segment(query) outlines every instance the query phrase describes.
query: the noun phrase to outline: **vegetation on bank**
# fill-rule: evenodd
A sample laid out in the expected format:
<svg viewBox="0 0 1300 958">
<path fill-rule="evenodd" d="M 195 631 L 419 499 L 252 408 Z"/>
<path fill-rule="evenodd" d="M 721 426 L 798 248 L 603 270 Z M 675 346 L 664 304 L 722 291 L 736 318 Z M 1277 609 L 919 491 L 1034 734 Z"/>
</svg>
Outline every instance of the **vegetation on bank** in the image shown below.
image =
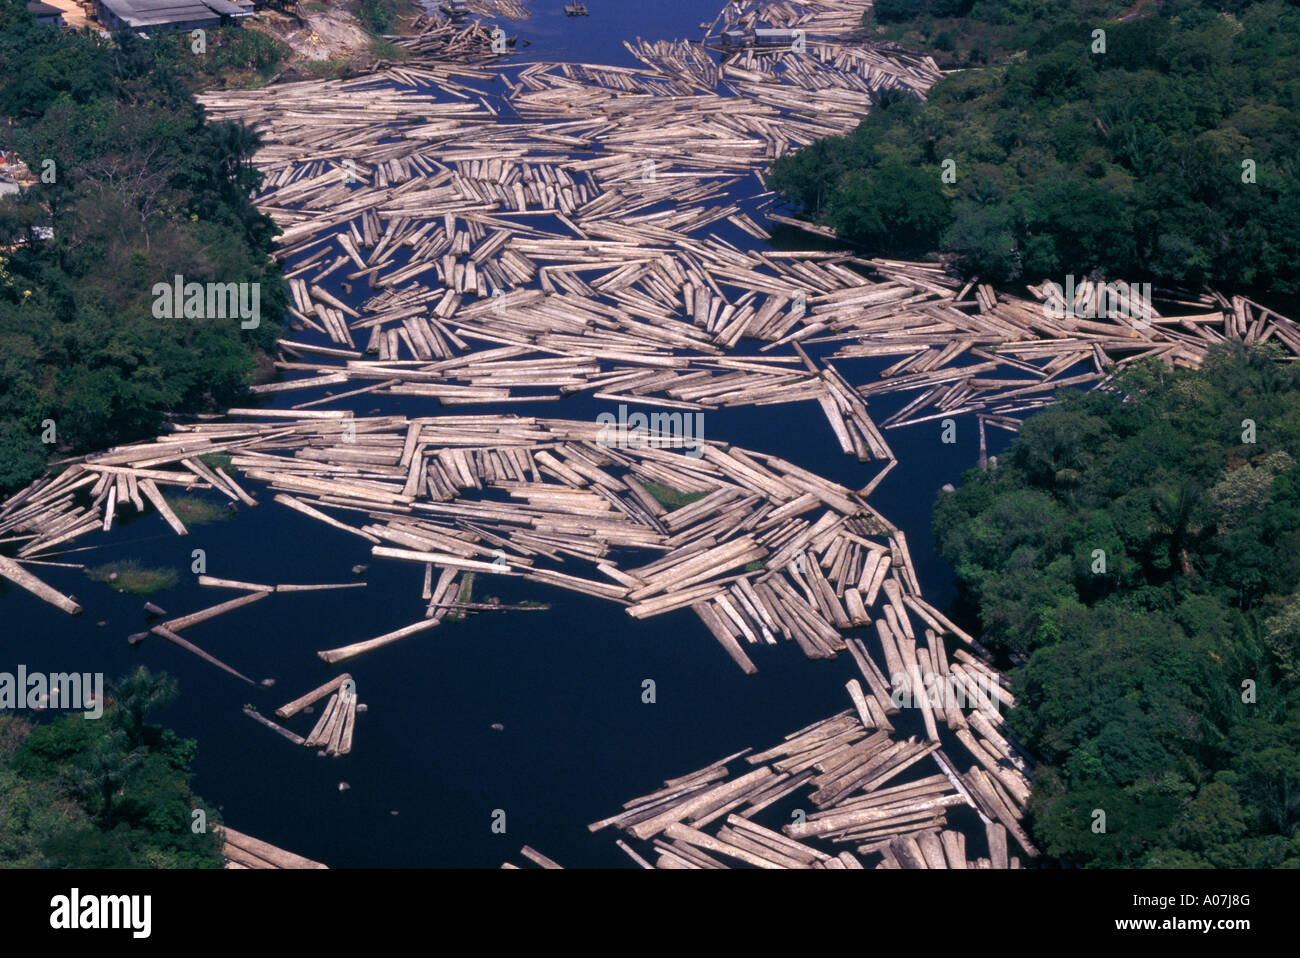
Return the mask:
<svg viewBox="0 0 1300 958">
<path fill-rule="evenodd" d="M 270 79 L 293 57 L 289 45 L 264 31 L 234 23 L 208 29 L 205 33 L 205 50 L 200 56 L 193 52 L 193 40 L 188 32 L 164 33 L 154 36 L 150 42 L 155 45 L 159 61 L 191 90 L 231 87 L 258 86 Z"/>
<path fill-rule="evenodd" d="M 1154 14 L 1159 0 L 1068 0 L 1051 3 L 974 0 L 877 0 L 863 18 L 863 26 L 879 38 L 913 49 L 926 50 L 944 70 L 995 63 L 1035 44 L 1042 32 L 1049 29 L 1067 29 L 1079 22 L 1094 19 L 1103 22 Z"/>
<path fill-rule="evenodd" d="M 1157 364 L 1131 369 L 1113 392 L 1072 393 L 1027 421 L 1006 454 L 988 472 L 972 471 L 958 490 L 939 497 L 934 524 L 939 550 L 952 564 L 993 650 L 1026 658 L 1010 673 L 1018 705 L 1007 717 L 1017 736 L 1046 759 L 1037 772 L 1030 806 L 1031 830 L 1048 854 L 1070 863 L 1098 867 L 1300 867 L 1300 436 L 1300 368 L 1278 362 L 1268 345 L 1216 349 L 1199 372 L 1170 372 Z M 1094 830 L 1101 810 L 1105 832 Z"/>
<path fill-rule="evenodd" d="M 365 29 L 379 39 L 385 34 L 393 34 L 397 32 L 401 19 L 412 14 L 413 4 L 408 0 L 356 0 L 356 15 Z"/>
<path fill-rule="evenodd" d="M 1109 0 L 1031 3 L 1020 0 L 903 0 L 877 4 L 866 25 L 883 24 L 886 36 L 946 48 L 966 64 L 1002 57 L 993 65 L 954 73 L 937 82 L 924 103 L 902 92 L 886 91 L 868 117 L 849 136 L 824 139 L 775 162 L 769 183 L 808 214 L 873 252 L 893 257 L 948 254 L 966 270 L 994 283 L 1089 274 L 1169 285 L 1300 291 L 1300 189 L 1295 172 L 1300 143 L 1300 8 L 1282 0 L 1182 0 L 1123 4 Z"/>
<path fill-rule="evenodd" d="M 75 712 L 37 726 L 13 715 L 0 715 L 0 866 L 15 868 L 221 868 L 220 841 L 210 826 L 218 820 L 208 811 L 205 829 L 193 830 L 193 810 L 203 803 L 189 788 L 196 743 L 146 721 L 148 715 L 177 695 L 176 682 L 165 674 L 151 674 L 143 666 L 108 689 L 110 699 L 101 718 L 92 719 Z"/>
<path fill-rule="evenodd" d="M 0 198 L 0 491 L 20 486 L 41 473 L 48 459 L 157 434 L 167 412 L 188 413 L 229 407 L 252 378 L 258 353 L 272 346 L 288 300 L 283 279 L 269 255 L 276 228 L 247 198 L 260 176 L 247 163 L 259 143 L 256 134 L 237 123 L 204 124 L 202 111 L 186 89 L 173 46 L 123 34 L 110 41 L 89 32 L 68 33 L 35 24 L 21 3 L 0 5 L 0 118 L 0 147 L 17 151 L 39 181 L 19 196 Z M 155 284 L 172 283 L 179 274 L 185 282 L 259 284 L 259 325 L 242 330 L 240 318 L 171 319 L 154 317 Z"/>
</svg>

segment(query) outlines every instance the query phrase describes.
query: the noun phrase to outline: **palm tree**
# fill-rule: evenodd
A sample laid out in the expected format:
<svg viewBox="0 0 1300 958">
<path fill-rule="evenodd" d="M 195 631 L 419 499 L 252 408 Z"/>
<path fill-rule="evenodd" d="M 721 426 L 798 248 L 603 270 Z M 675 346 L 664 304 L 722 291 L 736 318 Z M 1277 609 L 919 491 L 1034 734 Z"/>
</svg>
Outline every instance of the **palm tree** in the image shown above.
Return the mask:
<svg viewBox="0 0 1300 958">
<path fill-rule="evenodd" d="M 112 691 L 127 734 L 136 747 L 142 746 L 145 721 L 149 714 L 174 700 L 178 693 L 178 682 L 166 673 L 154 674 L 142 665 L 125 678 L 113 684 Z"/>
<path fill-rule="evenodd" d="M 1035 428 L 1026 430 L 1022 435 L 1022 442 L 1018 452 L 1019 464 L 1035 478 L 1046 482 L 1054 489 L 1071 486 L 1079 481 L 1087 461 L 1078 431 L 1071 426 L 1043 416 Z"/>
<path fill-rule="evenodd" d="M 1167 543 L 1169 568 L 1178 568 L 1184 575 L 1193 574 L 1187 547 L 1194 543 L 1203 530 L 1193 525 L 1202 495 L 1201 490 L 1191 483 L 1183 482 L 1174 487 L 1160 490 L 1152 497 L 1151 504 L 1155 521 L 1153 527 L 1154 539 Z"/>
<path fill-rule="evenodd" d="M 94 741 L 71 772 L 78 790 L 98 794 L 101 802 L 101 824 L 105 831 L 113 829 L 114 798 L 125 784 L 130 774 L 145 758 L 147 750 L 143 748 L 128 750 L 129 739 L 122 729 L 105 729 Z"/>
<path fill-rule="evenodd" d="M 242 175 L 247 164 L 264 143 L 264 139 L 258 130 L 241 122 L 231 121 L 223 121 L 209 125 L 209 140 L 213 148 L 215 157 L 229 179 L 242 184 Z"/>
</svg>

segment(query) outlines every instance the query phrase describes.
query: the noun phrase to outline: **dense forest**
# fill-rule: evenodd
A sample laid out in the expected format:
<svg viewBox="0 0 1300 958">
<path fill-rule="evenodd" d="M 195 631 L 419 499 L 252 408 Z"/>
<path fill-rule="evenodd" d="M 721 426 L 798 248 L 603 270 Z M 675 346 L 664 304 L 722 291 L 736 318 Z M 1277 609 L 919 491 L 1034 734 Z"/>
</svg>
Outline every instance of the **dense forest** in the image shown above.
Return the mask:
<svg viewBox="0 0 1300 958">
<path fill-rule="evenodd" d="M 36 477 L 52 457 L 156 434 L 165 412 L 193 412 L 229 405 L 254 375 L 258 354 L 273 343 L 287 303 L 283 279 L 268 255 L 276 227 L 247 200 L 258 175 L 247 163 L 257 145 L 257 134 L 235 124 L 204 125 L 202 111 L 183 82 L 178 57 L 195 55 L 175 43 L 155 44 L 124 33 L 110 41 L 90 32 L 70 33 L 35 24 L 22 3 L 0 3 L 0 148 L 18 152 L 38 181 L 18 196 L 0 197 L 0 491 Z M 154 286 L 180 275 L 188 283 L 259 283 L 259 326 L 243 330 L 239 319 L 166 319 L 153 316 Z"/>
<path fill-rule="evenodd" d="M 1131 369 L 1108 391 L 1072 393 L 1027 421 L 1009 449 L 987 472 L 971 471 L 961 489 L 941 495 L 934 518 L 940 551 L 953 565 L 991 647 L 1021 663 L 1011 673 L 1018 706 L 1007 717 L 1023 744 L 1042 755 L 1029 808 L 1032 830 L 1048 854 L 1069 863 L 1097 867 L 1300 867 L 1300 425 L 1300 368 L 1278 362 L 1268 346 L 1219 348 L 1199 371 L 1172 372 L 1157 364 Z"/>
<path fill-rule="evenodd" d="M 1023 0 L 881 0 L 865 17 L 868 35 L 933 52 L 944 67 L 967 67 L 940 80 L 924 102 L 898 91 L 882 92 L 872 113 L 849 136 L 821 140 L 776 162 L 769 182 L 808 214 L 872 251 L 895 257 L 945 253 L 967 271 L 994 283 L 1092 274 L 1139 283 L 1300 292 L 1300 182 L 1300 7 L 1284 0 L 1065 0 L 1048 4 Z"/>
<path fill-rule="evenodd" d="M 195 743 L 146 721 L 149 713 L 169 702 L 177 694 L 176 682 L 164 674 L 152 674 L 142 667 L 113 685 L 103 715 L 95 720 L 76 712 L 36 726 L 12 715 L 0 715 L 0 865 L 13 868 L 209 868 L 221 866 L 220 841 L 210 826 L 218 820 L 206 809 L 202 820 L 193 815 L 203 802 L 189 790 Z"/>
</svg>

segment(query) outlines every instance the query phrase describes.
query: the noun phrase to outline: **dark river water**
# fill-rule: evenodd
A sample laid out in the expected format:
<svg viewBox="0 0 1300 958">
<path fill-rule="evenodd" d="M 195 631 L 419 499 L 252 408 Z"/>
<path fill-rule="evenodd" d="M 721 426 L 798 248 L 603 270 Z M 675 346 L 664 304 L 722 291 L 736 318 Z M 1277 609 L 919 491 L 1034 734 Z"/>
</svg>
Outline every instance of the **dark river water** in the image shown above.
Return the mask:
<svg viewBox="0 0 1300 958">
<path fill-rule="evenodd" d="M 550 602 L 550 611 L 478 615 L 425 632 L 346 663 L 369 710 L 358 718 L 352 755 L 330 759 L 292 745 L 242 715 L 241 706 L 252 701 L 265 714 L 335 675 L 314 652 L 379 635 L 422 618 L 422 565 L 373 559 L 365 542 L 271 503 L 271 491 L 243 480 L 264 505 L 177 538 L 152 510 L 141 518 L 122 512 L 112 533 L 85 536 L 56 559 L 93 565 L 126 558 L 183 570 L 180 584 L 152 599 L 176 616 L 238 595 L 199 587 L 190 571 L 192 549 L 204 549 L 210 575 L 266 583 L 344 582 L 355 564 L 369 564 L 366 589 L 275 596 L 186 631 L 188 638 L 256 680 L 274 678 L 274 689 L 252 688 L 173 646 L 153 639 L 131 648 L 125 637 L 146 627 L 141 598 L 117 594 L 72 569 L 34 568 L 51 586 L 76 595 L 86 611 L 74 620 L 19 590 L 0 587 L 0 670 L 91 671 L 117 677 L 140 662 L 178 677 L 182 696 L 154 719 L 198 740 L 195 790 L 236 828 L 336 867 L 497 867 L 527 843 L 569 867 L 635 867 L 614 846 L 611 832 L 589 834 L 586 824 L 617 812 L 623 802 L 746 746 L 765 749 L 786 734 L 849 706 L 843 683 L 857 674 L 851 659 L 808 662 L 793 643 L 747 649 L 760 671 L 745 677 L 689 609 L 638 622 L 613 603 L 514 579 L 493 583 L 479 594 Z M 943 608 L 953 599 L 952 572 L 934 554 L 929 515 L 938 489 L 975 465 L 978 444 L 974 418 L 959 418 L 956 445 L 943 445 L 938 421 L 885 433 L 901 462 L 872 496 L 873 505 L 905 532 L 928 600 Z M 559 0 L 538 0 L 532 20 L 504 26 L 532 43 L 521 56 L 634 66 L 620 40 L 693 38 L 717 13 L 719 0 L 674 0 L 668 4 L 590 2 L 590 18 L 565 18 Z M 819 407 L 811 403 L 706 412 L 704 437 L 776 454 L 851 488 L 861 488 L 876 471 L 841 453 Z M 614 405 L 585 397 L 466 410 L 589 420 Z M 354 401 L 355 413 L 445 414 L 425 398 L 363 396 Z M 850 359 L 836 365 L 853 383 L 867 382 L 881 362 Z M 907 397 L 873 399 L 871 413 L 879 420 L 906 401 Z M 1000 451 L 1010 434 L 989 429 L 990 453 Z M 656 702 L 642 703 L 643 680 L 656 682 Z M 492 815 L 506 812 L 506 834 L 492 833 Z M 316 391 L 279 398 L 283 407 L 322 394 Z M 289 722 L 304 735 L 309 717 Z"/>
</svg>

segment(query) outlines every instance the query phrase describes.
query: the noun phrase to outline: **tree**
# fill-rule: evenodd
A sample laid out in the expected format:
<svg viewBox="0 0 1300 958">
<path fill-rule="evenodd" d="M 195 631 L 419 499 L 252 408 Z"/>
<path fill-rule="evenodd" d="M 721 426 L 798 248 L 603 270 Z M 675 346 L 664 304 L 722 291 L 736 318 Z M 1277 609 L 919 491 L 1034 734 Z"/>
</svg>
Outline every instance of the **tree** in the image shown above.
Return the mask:
<svg viewBox="0 0 1300 958">
<path fill-rule="evenodd" d="M 202 801 L 189 789 L 196 744 L 160 727 L 144 724 L 134 744 L 130 732 L 151 708 L 166 700 L 176 689 L 170 678 L 138 671 L 115 682 L 102 719 L 94 720 L 75 713 L 35 726 L 0 716 L 0 861 L 40 867 L 106 868 L 131 867 L 221 867 L 220 842 L 213 830 L 191 831 L 192 810 Z"/>
<path fill-rule="evenodd" d="M 820 140 L 775 162 L 772 185 L 816 219 L 834 224 L 840 237 L 885 256 L 899 256 L 898 242 L 915 242 L 906 255 L 950 254 L 968 275 L 999 282 L 1099 273 L 1131 281 L 1287 293 L 1300 292 L 1300 233 L 1291 226 L 1300 216 L 1300 129 L 1292 119 L 1300 102 L 1300 7 L 1276 2 L 1244 2 L 1236 19 L 1221 16 L 1220 0 L 1191 0 L 1134 7 L 1124 0 L 1084 0 L 1055 4 L 1008 0 L 884 0 L 863 21 L 945 60 L 966 48 L 969 63 L 993 50 L 993 66 L 950 72 L 927 90 L 925 104 L 888 102 L 883 95 L 851 135 Z M 931 224 L 936 165 L 950 160 L 955 168 L 937 230 Z M 922 208 L 923 229 L 895 204 L 891 186 Z M 1092 30 L 1106 30 L 1106 55 L 1091 53 Z M 804 157 L 834 157 L 834 176 L 826 179 L 826 165 Z"/>
<path fill-rule="evenodd" d="M 102 827 L 111 830 L 114 824 L 113 809 L 116 794 L 125 784 L 130 773 L 144 761 L 144 750 L 128 750 L 129 738 L 119 729 L 104 728 L 102 733 L 93 737 L 89 747 L 71 771 L 76 786 L 97 795 L 100 803 L 98 812 Z"/>
<path fill-rule="evenodd" d="M 148 715 L 173 701 L 179 693 L 179 686 L 175 679 L 165 673 L 153 674 L 145 666 L 140 666 L 111 688 L 117 703 L 117 710 L 129 739 L 137 747 L 144 745 L 145 721 Z"/>
<path fill-rule="evenodd" d="M 21 244 L 0 255 L 0 494 L 39 476 L 47 455 L 74 454 L 156 434 L 164 412 L 198 413 L 233 405 L 254 374 L 259 351 L 272 347 L 287 307 L 287 287 L 270 255 L 277 228 L 248 199 L 261 177 L 247 162 L 261 142 L 256 132 L 232 122 L 205 126 L 202 110 L 180 80 L 192 55 L 178 56 L 179 37 L 143 41 L 128 33 L 109 43 L 89 33 L 69 34 L 36 26 L 22 4 L 0 5 L 0 111 L 14 121 L 0 128 L 0 138 L 39 173 L 49 159 L 56 178 L 18 197 L 0 198 L 0 246 L 32 235 L 31 227 L 53 226 L 54 238 Z M 165 321 L 152 316 L 152 288 L 179 273 L 188 281 L 260 284 L 260 325 L 245 331 L 234 321 Z M 57 424 L 56 442 L 42 442 L 46 421 Z"/>
<path fill-rule="evenodd" d="M 1300 567 L 1300 372 L 1263 349 L 1224 345 L 1211 351 L 1201 370 L 1172 370 L 1148 362 L 1133 365 L 1105 392 L 1061 394 L 1056 405 L 1029 419 L 994 469 L 971 472 L 962 487 L 941 497 L 934 512 L 937 548 L 953 565 L 963 594 L 978 612 L 983 642 L 996 651 L 1024 651 L 1029 658 L 1010 672 L 1017 705 L 1007 719 L 1025 745 L 1043 755 L 1030 805 L 1033 831 L 1051 855 L 1092 867 L 1271 867 L 1300 863 L 1300 684 L 1297 679 Z M 1245 410 L 1267 427 L 1263 442 L 1242 446 L 1239 425 Z M 1096 809 L 1106 812 L 1106 832 L 1092 831 Z"/>
</svg>

